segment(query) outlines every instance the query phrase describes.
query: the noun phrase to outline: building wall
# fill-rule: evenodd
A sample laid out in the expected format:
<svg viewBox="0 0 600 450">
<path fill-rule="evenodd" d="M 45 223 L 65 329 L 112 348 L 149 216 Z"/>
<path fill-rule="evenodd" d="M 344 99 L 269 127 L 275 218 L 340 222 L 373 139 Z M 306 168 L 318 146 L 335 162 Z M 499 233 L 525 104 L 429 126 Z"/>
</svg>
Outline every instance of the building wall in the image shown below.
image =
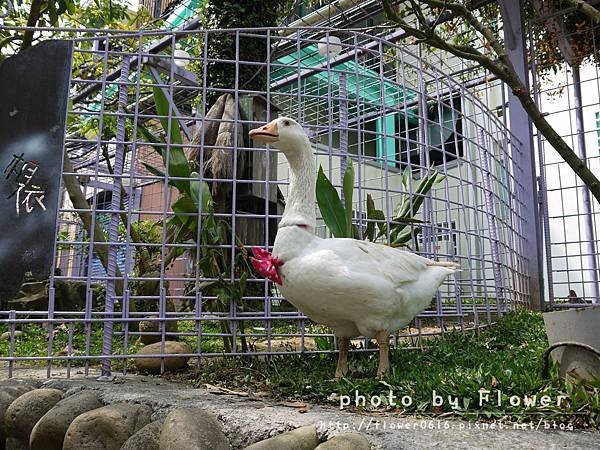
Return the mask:
<svg viewBox="0 0 600 450">
<path fill-rule="evenodd" d="M 179 1 L 177 0 L 139 0 L 139 6 L 143 7 L 149 11 L 150 13 L 154 14 L 155 10 L 157 6 L 157 1 L 160 3 L 159 9 L 159 14 L 155 15 L 155 17 L 158 17 L 164 13 L 168 6 L 173 3 Z"/>
<path fill-rule="evenodd" d="M 502 130 L 502 121 L 491 122 L 484 104 L 462 98 L 463 130 L 462 135 L 463 157 L 434 167 L 438 172 L 446 174 L 445 180 L 432 190 L 431 223 L 439 227 L 430 238 L 432 242 L 428 256 L 443 259 L 455 259 L 463 265 L 465 275 L 458 276 L 462 294 L 466 296 L 490 296 L 495 287 L 490 245 L 488 225 L 482 191 L 479 147 L 484 146 L 488 149 L 488 161 L 493 189 L 498 195 L 494 203 L 494 212 L 498 218 L 498 236 L 507 235 L 509 226 L 510 178 L 507 174 L 513 170 L 505 167 L 511 161 L 504 156 L 507 147 Z M 404 196 L 415 190 L 419 182 L 419 170 L 415 169 L 407 192 L 402 185 L 402 169 L 383 162 L 363 162 L 359 168 L 357 155 L 351 155 L 354 161 L 355 173 L 354 210 L 366 218 L 366 198 L 369 193 L 374 199 L 376 208 L 381 209 L 390 218 Z M 321 166 L 334 185 L 340 190 L 342 175 L 340 169 L 339 138 L 335 136 L 328 145 L 329 138 L 325 136 L 315 148 L 319 154 L 316 158 L 316 167 Z M 277 179 L 283 195 L 287 196 L 287 187 L 284 183 L 289 179 L 289 167 L 283 155 L 279 154 Z M 493 107 L 502 104 L 502 90 L 497 86 L 486 93 L 485 103 Z M 360 150 L 364 155 L 366 147 L 370 147 L 367 153 L 372 153 L 374 146 L 369 144 L 369 138 L 363 136 Z M 323 221 L 318 221 L 318 232 L 323 238 L 328 235 Z M 484 129 L 486 142 L 482 143 L 477 140 L 477 128 Z M 508 257 L 508 249 L 500 247 L 500 255 L 505 261 Z M 403 137 L 397 134 L 385 138 L 398 141 Z M 336 117 L 331 117 L 331 125 L 337 128 Z M 417 218 L 423 219 L 423 206 Z M 454 225 L 458 232 L 454 233 L 449 230 Z M 359 152 L 357 146 L 351 150 L 354 154 Z M 317 217 L 321 216 L 317 208 Z"/>
</svg>

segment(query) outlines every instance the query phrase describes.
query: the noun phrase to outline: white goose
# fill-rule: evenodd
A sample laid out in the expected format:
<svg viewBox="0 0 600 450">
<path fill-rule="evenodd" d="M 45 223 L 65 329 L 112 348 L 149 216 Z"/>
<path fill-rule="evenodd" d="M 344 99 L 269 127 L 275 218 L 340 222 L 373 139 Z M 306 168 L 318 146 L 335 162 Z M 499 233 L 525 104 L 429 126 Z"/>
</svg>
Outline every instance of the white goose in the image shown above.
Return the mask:
<svg viewBox="0 0 600 450">
<path fill-rule="evenodd" d="M 289 162 L 290 183 L 283 217 L 279 224 L 272 255 L 265 250 L 254 249 L 253 266 L 264 276 L 277 283 L 284 297 L 314 321 L 330 327 L 338 339 L 339 355 L 335 377 L 340 378 L 348 373 L 347 357 L 350 338 L 362 335 L 369 338 L 375 337 L 380 347 L 378 376 L 382 376 L 389 371 L 389 341 L 390 333 L 402 328 L 429 305 L 436 290 L 443 280 L 458 269 L 458 265 L 451 262 L 437 262 L 409 252 L 374 243 L 351 239 L 321 239 L 314 234 L 316 222 L 315 207 L 315 170 L 312 146 L 302 127 L 293 119 L 282 117 L 249 132 L 253 140 L 269 144 L 283 153 Z"/>
</svg>

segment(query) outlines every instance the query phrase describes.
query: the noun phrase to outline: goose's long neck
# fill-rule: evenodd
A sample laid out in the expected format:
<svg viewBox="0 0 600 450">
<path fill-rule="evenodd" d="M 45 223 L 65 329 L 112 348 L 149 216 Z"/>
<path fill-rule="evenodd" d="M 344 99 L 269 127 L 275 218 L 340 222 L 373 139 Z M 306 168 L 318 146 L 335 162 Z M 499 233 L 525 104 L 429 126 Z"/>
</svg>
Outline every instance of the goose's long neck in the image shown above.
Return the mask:
<svg viewBox="0 0 600 450">
<path fill-rule="evenodd" d="M 309 231 L 314 232 L 316 224 L 315 203 L 315 186 L 316 180 L 314 159 L 310 142 L 306 139 L 301 151 L 297 151 L 293 155 L 287 156 L 290 169 L 290 182 L 286 204 L 282 219 L 278 227 L 297 226 L 307 227 Z"/>
</svg>

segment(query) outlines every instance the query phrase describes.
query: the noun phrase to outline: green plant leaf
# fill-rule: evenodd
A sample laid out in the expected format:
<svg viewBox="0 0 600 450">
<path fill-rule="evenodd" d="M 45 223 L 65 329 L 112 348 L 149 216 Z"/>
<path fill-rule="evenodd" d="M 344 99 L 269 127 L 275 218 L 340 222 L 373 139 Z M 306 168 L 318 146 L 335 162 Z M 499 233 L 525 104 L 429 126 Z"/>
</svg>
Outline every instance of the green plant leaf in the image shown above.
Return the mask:
<svg viewBox="0 0 600 450">
<path fill-rule="evenodd" d="M 202 200 L 201 209 L 202 213 L 212 213 L 213 209 L 213 202 L 212 197 L 208 183 L 199 181 L 200 175 L 196 172 L 192 172 L 190 175 L 191 178 L 190 183 L 190 194 L 192 199 L 196 205 L 199 205 L 200 198 Z M 202 186 L 202 191 L 200 194 L 200 186 Z"/>
<path fill-rule="evenodd" d="M 347 222 L 344 207 L 336 190 L 325 174 L 322 167 L 320 165 L 316 183 L 316 195 L 318 206 L 325 224 L 336 238 L 347 237 Z"/>
<path fill-rule="evenodd" d="M 352 224 L 351 229 L 351 237 L 355 239 L 360 239 L 360 235 L 358 226 L 356 224 Z"/>
<path fill-rule="evenodd" d="M 374 241 L 375 222 L 368 220 L 365 234 L 365 238 L 370 241 Z M 367 198 L 366 202 L 367 208 L 367 219 L 373 219 L 373 212 L 375 209 L 374 202 L 372 198 L 371 194 L 367 194 Z"/>
<path fill-rule="evenodd" d="M 406 246 L 412 239 L 412 238 L 417 236 L 421 232 L 421 228 L 418 227 L 411 230 L 407 230 L 397 235 L 395 239 L 389 244 L 393 247 L 397 247 Z"/>
<path fill-rule="evenodd" d="M 352 162 L 351 158 L 347 158 L 347 162 L 346 169 L 344 173 L 343 181 L 344 203 L 346 222 L 346 237 L 353 237 L 352 222 L 352 216 L 354 181 L 355 176 Z"/>
<path fill-rule="evenodd" d="M 150 143 L 163 145 L 153 145 L 153 147 L 162 157 L 169 177 L 189 178 L 191 173 L 190 164 L 181 145 L 182 141 L 181 133 L 178 120 L 173 120 L 167 117 L 162 117 L 160 121 L 165 133 L 168 131 L 169 123 L 171 123 L 170 140 L 173 146 L 165 147 L 159 138 L 154 135 L 142 126 L 138 126 L 143 135 Z M 169 116 L 169 104 L 163 92 L 158 86 L 154 86 L 153 90 L 155 103 L 158 114 L 162 116 Z M 174 186 L 180 191 L 184 193 L 190 194 L 190 185 L 189 180 L 170 180 L 169 184 Z"/>
<path fill-rule="evenodd" d="M 197 214 L 198 211 L 197 206 L 194 202 L 191 197 L 185 195 L 181 195 L 171 206 L 172 210 L 177 214 L 176 217 L 178 217 L 182 223 L 187 224 L 190 220 L 194 218 L 191 214 Z"/>
<path fill-rule="evenodd" d="M 192 199 L 197 206 L 199 203 L 199 197 L 200 183 L 199 179 L 200 177 L 198 173 L 196 172 L 191 172 L 190 177 L 190 194 Z"/>
<path fill-rule="evenodd" d="M 154 98 L 157 114 L 161 116 L 160 121 L 165 133 L 169 133 L 169 123 L 171 124 L 170 135 L 171 136 L 170 143 L 181 145 L 183 142 L 179 123 L 178 119 L 173 119 L 171 116 L 175 113 L 171 109 L 168 101 L 164 93 L 162 88 L 158 86 L 153 87 Z"/>
<path fill-rule="evenodd" d="M 208 183 L 204 182 L 203 181 L 202 188 L 202 211 L 208 212 L 212 213 L 214 211 L 213 206 L 214 204 L 211 192 Z"/>
<path fill-rule="evenodd" d="M 401 218 L 407 219 L 414 217 L 418 212 L 428 192 L 432 189 L 433 185 L 442 181 L 444 176 L 440 179 L 438 174 L 435 172 L 431 174 L 424 176 L 417 187 L 415 194 L 404 202 L 401 209 L 393 220 L 397 220 Z"/>
<path fill-rule="evenodd" d="M 151 145 L 154 149 L 160 156 L 164 158 L 163 156 L 164 152 L 164 144 L 159 137 L 155 135 L 143 125 L 139 124 L 138 126 L 138 130 L 143 136 L 148 143 L 153 144 L 160 144 L 158 145 Z"/>
<path fill-rule="evenodd" d="M 70 0 L 66 0 L 65 2 L 64 0 L 65 7 L 69 14 L 75 14 L 77 10 L 75 6 L 75 5 L 74 1 Z"/>
<path fill-rule="evenodd" d="M 409 187 L 409 185 L 408 181 L 411 173 L 408 166 L 403 170 L 402 175 L 402 185 L 404 188 L 404 190 L 408 191 Z"/>
<path fill-rule="evenodd" d="M 160 170 L 149 164 L 142 161 L 142 165 L 152 174 L 156 176 L 163 177 L 164 177 L 164 173 L 160 171 Z"/>
<path fill-rule="evenodd" d="M 382 210 L 375 209 L 375 205 L 371 194 L 367 194 L 367 217 L 368 221 L 365 236 L 369 241 L 375 241 L 375 227 L 379 228 L 379 233 L 378 237 L 386 233 L 386 224 L 382 222 L 374 222 L 375 220 L 380 221 L 385 221 L 385 216 Z"/>
<path fill-rule="evenodd" d="M 169 150 L 169 167 L 168 174 L 171 176 L 183 177 L 188 178 L 190 175 L 190 166 L 182 148 L 171 147 Z M 145 139 L 162 158 L 165 165 L 167 165 L 166 150 L 165 145 L 158 136 L 155 135 L 144 126 L 140 124 L 138 129 Z M 185 180 L 169 180 L 169 184 L 181 191 L 189 194 L 189 181 Z M 164 174 L 154 167 L 150 168 L 145 162 L 144 165 L 151 173 L 164 177 Z"/>
</svg>

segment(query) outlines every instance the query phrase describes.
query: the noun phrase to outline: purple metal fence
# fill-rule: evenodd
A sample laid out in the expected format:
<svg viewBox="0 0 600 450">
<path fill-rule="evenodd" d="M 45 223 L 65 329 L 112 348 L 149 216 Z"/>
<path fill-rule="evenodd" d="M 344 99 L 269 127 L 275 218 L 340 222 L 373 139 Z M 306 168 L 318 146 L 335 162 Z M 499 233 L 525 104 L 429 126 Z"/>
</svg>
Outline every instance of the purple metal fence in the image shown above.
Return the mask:
<svg viewBox="0 0 600 450">
<path fill-rule="evenodd" d="M 415 48 L 357 32 L 339 30 L 273 29 L 158 31 L 129 33 L 103 30 L 52 30 L 53 36 L 73 39 L 77 48 L 73 57 L 72 104 L 65 147 L 64 193 L 59 215 L 54 272 L 43 288 L 49 292 L 37 310 L 21 310 L 18 298 L 7 311 L 0 311 L 0 324 L 7 333 L 6 352 L 0 356 L 10 377 L 27 364 L 45 364 L 50 372 L 60 366 L 68 377 L 76 367 L 87 375 L 100 364 L 103 377 L 132 369 L 132 359 L 153 356 L 137 354 L 142 342 L 157 342 L 156 357 L 164 357 L 168 340 L 185 341 L 191 357 L 245 355 L 334 351 L 335 343 L 330 331 L 309 321 L 280 296 L 275 285 L 257 276 L 244 262 L 250 246 L 271 246 L 287 189 L 287 168 L 284 160 L 249 142 L 247 131 L 281 114 L 298 119 L 311 133 L 317 160 L 338 188 L 347 156 L 353 159 L 356 175 L 353 217 L 362 238 L 371 219 L 366 213 L 367 194 L 384 213 L 388 231 L 379 241 L 386 242 L 399 203 L 407 201 L 425 175 L 438 172 L 444 180 L 432 188 L 419 215 L 421 232 L 414 234 L 407 246 L 429 257 L 459 261 L 463 271 L 442 285 L 430 307 L 396 335 L 395 345 L 411 349 L 422 345 L 422 337 L 485 326 L 505 312 L 530 303 L 525 247 L 522 174 L 516 162 L 522 150 L 499 116 L 482 99 L 479 91 L 423 62 Z M 189 182 L 207 183 L 214 201 L 214 212 L 201 202 L 191 206 L 180 200 Z M 231 67 L 232 85 L 222 88 L 211 81 L 211 71 Z M 211 45 L 226 39 L 236 48 L 231 59 L 215 57 Z M 261 59 L 250 59 L 243 51 L 249 45 L 261 49 Z M 503 99 L 502 85 L 492 85 L 487 94 Z M 365 340 L 354 340 L 357 350 L 368 350 Z M 329 235 L 322 222 L 317 232 Z M 83 226 L 86 216 L 96 226 Z M 223 109 L 214 108 L 222 95 Z M 185 234 L 174 232 L 174 222 Z"/>
<path fill-rule="evenodd" d="M 568 2 L 558 2 L 553 5 L 547 5 L 540 16 L 529 24 L 529 47 L 535 98 L 540 110 L 546 114 L 550 123 L 594 173 L 600 173 L 600 77 L 597 58 L 600 27 L 592 22 L 576 16 L 576 12 Z M 541 219 L 545 235 L 544 248 L 548 289 L 549 307 L 562 308 L 587 306 L 600 303 L 600 207 L 580 180 L 539 133 L 536 140 L 539 172 Z M 548 35 L 553 39 L 550 45 L 557 48 L 556 60 L 548 56 L 548 50 L 543 48 L 547 44 L 538 38 L 540 26 L 550 30 Z"/>
</svg>

